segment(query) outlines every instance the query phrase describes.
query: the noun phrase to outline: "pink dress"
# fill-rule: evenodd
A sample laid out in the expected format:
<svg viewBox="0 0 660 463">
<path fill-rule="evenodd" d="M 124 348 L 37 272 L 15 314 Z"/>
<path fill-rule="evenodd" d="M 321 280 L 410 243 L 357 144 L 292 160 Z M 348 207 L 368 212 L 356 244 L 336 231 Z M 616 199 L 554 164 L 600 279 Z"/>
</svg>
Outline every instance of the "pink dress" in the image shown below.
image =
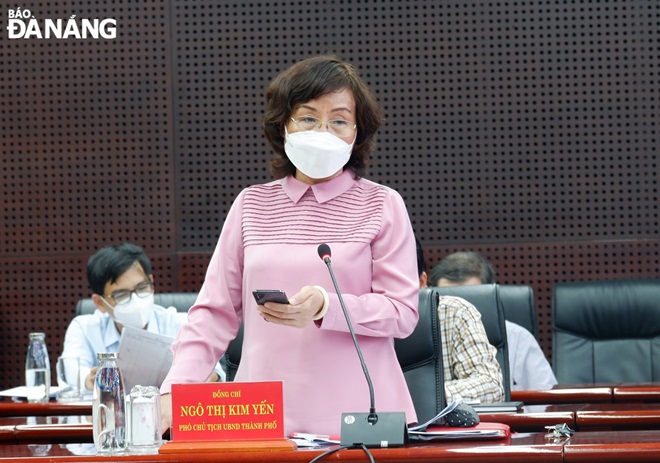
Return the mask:
<svg viewBox="0 0 660 463">
<path fill-rule="evenodd" d="M 170 392 L 172 383 L 204 382 L 244 321 L 243 353 L 235 381 L 283 381 L 285 413 L 285 433 L 302 432 L 339 435 L 341 412 L 369 412 L 368 387 L 327 267 L 317 254 L 318 245 L 326 242 L 332 249 L 332 266 L 373 382 L 377 411 L 404 411 L 408 422 L 416 421 L 413 404 L 393 348 L 393 339 L 406 337 L 413 331 L 418 319 L 417 307 L 419 286 L 414 235 L 403 200 L 396 191 L 364 179 L 355 180 L 351 171 L 345 171 L 341 176 L 313 187 L 290 177 L 243 190 L 232 205 L 208 268 L 205 280 L 195 305 L 189 310 L 189 321 L 181 330 L 173 346 L 174 363 L 161 388 L 162 393 Z M 259 315 L 251 292 L 256 289 L 283 289 L 290 297 L 306 285 L 321 285 L 329 293 L 330 305 L 324 318 L 301 329 L 266 322 Z"/>
</svg>

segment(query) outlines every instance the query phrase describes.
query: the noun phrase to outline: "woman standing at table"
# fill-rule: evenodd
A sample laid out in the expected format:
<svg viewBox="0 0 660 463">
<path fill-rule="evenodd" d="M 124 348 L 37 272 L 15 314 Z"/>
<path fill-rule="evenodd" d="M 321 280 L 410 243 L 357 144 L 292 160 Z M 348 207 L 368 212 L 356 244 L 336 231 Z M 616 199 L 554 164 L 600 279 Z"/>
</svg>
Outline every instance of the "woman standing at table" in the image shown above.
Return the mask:
<svg viewBox="0 0 660 463">
<path fill-rule="evenodd" d="M 405 411 L 408 422 L 416 421 L 413 405 L 394 350 L 393 339 L 407 337 L 417 324 L 418 283 L 414 235 L 403 200 L 396 191 L 363 178 L 369 154 L 375 146 L 375 134 L 382 122 L 382 113 L 375 97 L 351 65 L 330 54 L 300 61 L 274 79 L 266 90 L 265 135 L 276 154 L 270 163 L 275 181 L 243 190 L 234 201 L 225 222 L 196 304 L 189 310 L 189 323 L 182 329 L 173 346 L 175 360 L 163 386 L 163 426 L 171 425 L 171 384 L 203 381 L 244 323 L 243 352 L 235 381 L 283 381 L 285 431 L 338 435 L 342 412 L 368 412 L 370 404 L 368 387 L 327 267 L 316 252 L 319 245 L 326 242 L 332 249 L 333 268 L 372 379 L 378 411 Z M 257 305 L 251 295 L 255 289 L 282 289 L 289 295 L 289 304 L 268 303 Z"/>
</svg>

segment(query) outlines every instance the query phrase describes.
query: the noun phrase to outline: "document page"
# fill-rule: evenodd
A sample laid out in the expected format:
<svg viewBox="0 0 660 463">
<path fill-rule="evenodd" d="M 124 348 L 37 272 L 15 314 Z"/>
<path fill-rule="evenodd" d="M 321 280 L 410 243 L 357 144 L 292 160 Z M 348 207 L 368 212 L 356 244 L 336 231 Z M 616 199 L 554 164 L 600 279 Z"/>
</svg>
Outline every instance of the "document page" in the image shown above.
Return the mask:
<svg viewBox="0 0 660 463">
<path fill-rule="evenodd" d="M 118 357 L 118 364 L 124 378 L 127 395 L 135 385 L 160 387 L 166 376 L 172 363 L 171 344 L 175 341 L 173 337 L 168 336 L 130 327 L 124 327 Z"/>
<path fill-rule="evenodd" d="M 27 386 L 19 386 L 6 390 L 0 391 L 0 396 L 5 397 L 27 398 Z M 50 398 L 55 398 L 58 391 L 59 391 L 59 387 L 50 385 Z"/>
</svg>

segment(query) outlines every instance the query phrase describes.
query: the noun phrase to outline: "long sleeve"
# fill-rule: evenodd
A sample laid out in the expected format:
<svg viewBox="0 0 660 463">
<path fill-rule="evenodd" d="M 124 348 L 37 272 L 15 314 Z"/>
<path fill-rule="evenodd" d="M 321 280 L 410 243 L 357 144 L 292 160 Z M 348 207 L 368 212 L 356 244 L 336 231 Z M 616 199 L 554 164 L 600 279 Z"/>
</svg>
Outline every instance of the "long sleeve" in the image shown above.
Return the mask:
<svg viewBox="0 0 660 463">
<path fill-rule="evenodd" d="M 448 402 L 460 397 L 466 400 L 479 400 L 484 403 L 502 401 L 504 397 L 504 390 L 502 384 L 502 376 L 499 364 L 496 359 L 496 348 L 489 343 L 478 311 L 466 301 L 460 298 L 446 296 L 440 298 L 439 311 L 439 318 L 441 327 L 445 381 L 445 388 Z"/>
<path fill-rule="evenodd" d="M 370 293 L 352 289 L 357 276 L 354 270 L 358 254 L 342 252 L 342 247 L 337 245 L 338 253 L 333 252 L 333 264 L 345 305 L 356 334 L 368 336 L 405 338 L 411 334 L 417 323 L 418 274 L 416 264 L 416 254 L 414 237 L 405 206 L 400 196 L 392 193 L 376 203 L 379 210 L 374 211 L 375 206 L 365 201 L 364 208 L 380 219 L 380 228 L 377 236 L 370 244 L 370 255 L 365 254 L 371 261 L 371 273 L 364 276 L 369 276 L 371 287 Z M 330 303 L 329 308 L 321 324 L 321 329 L 349 331 L 335 288 L 329 282 L 323 284 L 329 294 Z"/>
<path fill-rule="evenodd" d="M 557 382 L 555 375 L 548 361 L 535 338 L 528 330 L 512 322 L 506 321 L 507 338 L 509 350 L 509 359 L 511 382 L 511 390 L 547 390 L 552 388 Z"/>
<path fill-rule="evenodd" d="M 242 295 L 243 252 L 241 219 L 244 191 L 235 200 L 224 223 L 222 231 L 208 267 L 204 283 L 195 303 L 188 312 L 188 322 L 182 326 L 172 346 L 173 354 L 173 364 L 161 387 L 161 393 L 170 392 L 172 383 L 204 382 L 217 365 L 219 359 L 223 356 L 230 341 L 235 337 L 241 323 Z"/>
<path fill-rule="evenodd" d="M 96 310 L 93 314 L 79 315 L 72 320 L 65 334 L 62 357 L 80 357 L 81 376 L 86 376 L 92 368 L 98 365 L 97 354 L 101 352 L 116 352 L 120 351 L 121 336 L 112 319 L 105 313 Z M 174 307 L 166 309 L 160 306 L 155 305 L 146 331 L 174 337 L 186 320 L 186 314 L 178 313 Z M 224 373 L 220 365 L 217 365 L 219 376 Z"/>
<path fill-rule="evenodd" d="M 67 329 L 65 335 L 62 357 L 78 357 L 80 360 L 80 374 L 82 378 L 86 377 L 90 370 L 98 364 L 97 355 L 98 352 L 116 352 L 119 347 L 119 334 L 116 335 L 116 340 L 109 346 L 105 345 L 106 332 L 108 323 L 98 311 L 93 314 L 79 315 L 72 320 Z"/>
</svg>

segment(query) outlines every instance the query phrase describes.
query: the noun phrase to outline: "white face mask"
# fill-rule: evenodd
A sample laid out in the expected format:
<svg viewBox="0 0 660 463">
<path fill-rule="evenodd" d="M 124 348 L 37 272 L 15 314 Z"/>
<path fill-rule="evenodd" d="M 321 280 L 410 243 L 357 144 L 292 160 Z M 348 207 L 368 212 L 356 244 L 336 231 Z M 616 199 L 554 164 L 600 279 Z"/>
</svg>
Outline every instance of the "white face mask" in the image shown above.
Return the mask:
<svg viewBox="0 0 660 463">
<path fill-rule="evenodd" d="M 349 160 L 352 152 L 353 143 L 349 144 L 328 132 L 317 131 L 313 130 L 296 132 L 289 134 L 285 126 L 285 142 L 284 147 L 286 155 L 300 172 L 313 179 L 323 179 L 331 176 L 344 167 Z"/>
<path fill-rule="evenodd" d="M 152 294 L 142 298 L 133 293 L 128 303 L 123 304 L 112 307 L 103 299 L 106 304 L 112 308 L 111 317 L 118 323 L 124 326 L 128 326 L 136 328 L 143 329 L 150 320 L 154 304 L 154 295 Z"/>
</svg>

